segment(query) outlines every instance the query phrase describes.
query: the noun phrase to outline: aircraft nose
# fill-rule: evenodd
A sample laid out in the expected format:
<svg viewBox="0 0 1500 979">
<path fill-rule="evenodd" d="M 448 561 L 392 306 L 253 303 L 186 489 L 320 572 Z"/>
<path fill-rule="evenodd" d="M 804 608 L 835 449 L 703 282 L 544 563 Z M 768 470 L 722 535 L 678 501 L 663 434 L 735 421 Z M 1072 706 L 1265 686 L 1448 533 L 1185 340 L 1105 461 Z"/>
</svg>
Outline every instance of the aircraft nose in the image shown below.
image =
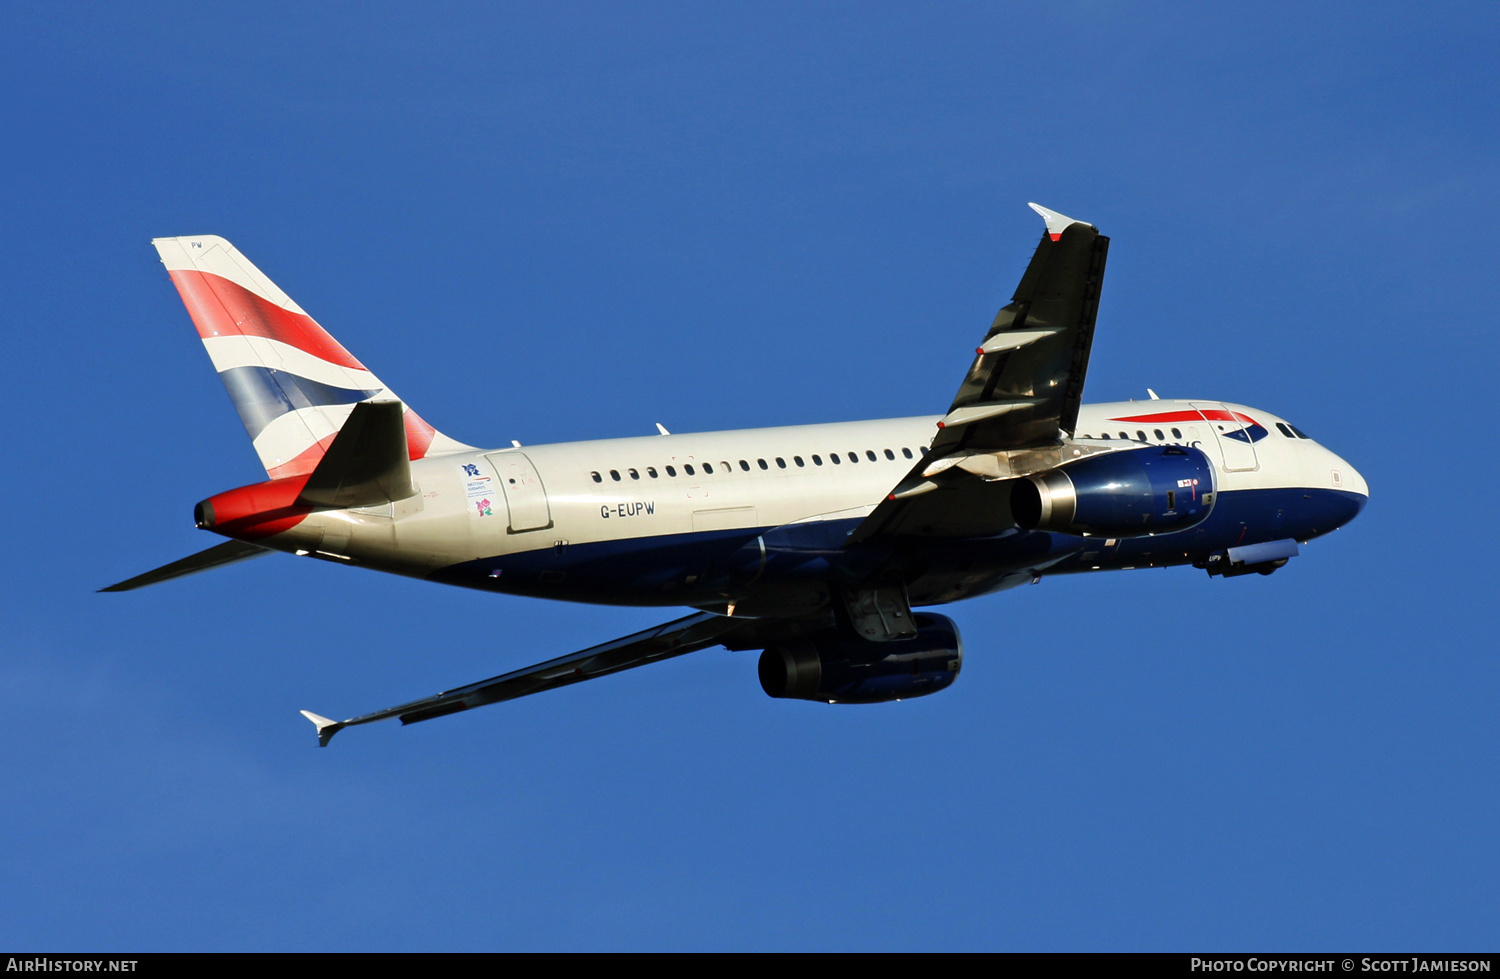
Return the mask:
<svg viewBox="0 0 1500 979">
<path fill-rule="evenodd" d="M 1358 493 L 1366 503 L 1370 495 L 1368 484 L 1363 475 L 1353 468 L 1349 466 L 1347 480 L 1347 490 Z M 1363 508 L 1363 501 L 1360 506 Z"/>
<path fill-rule="evenodd" d="M 1343 459 L 1331 453 L 1333 467 L 1332 472 L 1335 488 L 1343 490 L 1343 508 L 1348 512 L 1341 514 L 1338 524 L 1343 525 L 1358 516 L 1367 504 L 1369 499 L 1369 486 L 1362 474 Z"/>
</svg>

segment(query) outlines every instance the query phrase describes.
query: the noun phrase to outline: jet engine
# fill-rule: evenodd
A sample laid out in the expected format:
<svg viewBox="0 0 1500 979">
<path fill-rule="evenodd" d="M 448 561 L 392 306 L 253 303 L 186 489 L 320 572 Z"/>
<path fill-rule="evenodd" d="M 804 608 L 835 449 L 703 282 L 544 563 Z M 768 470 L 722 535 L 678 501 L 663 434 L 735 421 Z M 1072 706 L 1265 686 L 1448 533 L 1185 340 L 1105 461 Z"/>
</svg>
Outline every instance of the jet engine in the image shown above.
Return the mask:
<svg viewBox="0 0 1500 979">
<path fill-rule="evenodd" d="M 919 612 L 911 617 L 918 630 L 914 638 L 889 642 L 872 642 L 841 628 L 766 647 L 759 660 L 759 677 L 768 696 L 834 703 L 879 703 L 930 694 L 948 687 L 956 679 L 962 664 L 962 643 L 954 621 L 944 616 Z"/>
<path fill-rule="evenodd" d="M 1068 465 L 1023 477 L 1012 486 L 1011 507 L 1016 523 L 1023 528 L 1070 534 L 1128 538 L 1188 529 L 1206 519 L 1213 507 L 1213 463 L 1196 447 L 1151 446 L 1085 457 Z"/>
</svg>

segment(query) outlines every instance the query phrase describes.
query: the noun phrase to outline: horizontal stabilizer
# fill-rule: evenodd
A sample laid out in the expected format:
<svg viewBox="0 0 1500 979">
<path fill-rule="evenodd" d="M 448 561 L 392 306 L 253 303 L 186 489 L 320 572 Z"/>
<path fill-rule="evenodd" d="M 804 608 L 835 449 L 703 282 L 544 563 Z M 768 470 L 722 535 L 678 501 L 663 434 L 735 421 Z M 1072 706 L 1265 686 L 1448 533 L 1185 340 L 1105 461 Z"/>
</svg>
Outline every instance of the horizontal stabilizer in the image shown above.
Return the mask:
<svg viewBox="0 0 1500 979">
<path fill-rule="evenodd" d="M 159 568 L 99 590 L 103 592 L 116 592 L 132 590 L 160 582 L 196 573 L 269 553 L 269 549 L 237 540 L 231 540 Z"/>
<path fill-rule="evenodd" d="M 398 400 L 358 403 L 310 476 L 299 497 L 304 504 L 342 508 L 377 505 L 408 498 L 417 492 L 412 484 L 406 432 L 403 423 L 403 406 Z"/>
</svg>

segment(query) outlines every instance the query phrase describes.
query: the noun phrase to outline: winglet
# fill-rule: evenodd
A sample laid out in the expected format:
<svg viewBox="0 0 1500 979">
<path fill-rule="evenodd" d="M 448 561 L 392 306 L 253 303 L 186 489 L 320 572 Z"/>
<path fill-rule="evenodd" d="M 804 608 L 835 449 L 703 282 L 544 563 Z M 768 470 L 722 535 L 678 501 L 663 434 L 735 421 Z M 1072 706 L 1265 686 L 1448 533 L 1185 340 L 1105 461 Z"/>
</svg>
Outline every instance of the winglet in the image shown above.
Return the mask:
<svg viewBox="0 0 1500 979">
<path fill-rule="evenodd" d="M 1074 224 L 1082 224 L 1089 227 L 1093 226 L 1069 217 L 1035 203 L 1028 203 L 1030 207 L 1044 219 L 1049 237 L 1054 241 L 1059 240 L 1063 231 L 1068 227 Z"/>
<path fill-rule="evenodd" d="M 310 711 L 304 710 L 299 712 L 315 724 L 319 741 L 320 747 L 326 747 L 334 735 L 343 728 L 344 724 L 316 714 Z"/>
</svg>

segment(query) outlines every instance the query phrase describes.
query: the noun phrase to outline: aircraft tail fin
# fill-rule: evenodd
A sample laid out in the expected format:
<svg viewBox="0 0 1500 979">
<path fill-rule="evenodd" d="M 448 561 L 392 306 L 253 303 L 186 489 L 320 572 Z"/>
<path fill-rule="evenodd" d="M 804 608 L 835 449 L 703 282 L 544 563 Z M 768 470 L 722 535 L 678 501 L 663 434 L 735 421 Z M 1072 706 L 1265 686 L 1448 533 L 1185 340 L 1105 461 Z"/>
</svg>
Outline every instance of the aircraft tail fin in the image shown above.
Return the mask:
<svg viewBox="0 0 1500 979">
<path fill-rule="evenodd" d="M 400 399 L 229 242 L 220 237 L 204 235 L 154 239 L 154 244 L 185 305 L 268 474 L 273 478 L 307 474 L 314 470 L 359 402 Z M 410 460 L 471 448 L 441 434 L 403 403 L 402 419 Z"/>
</svg>

